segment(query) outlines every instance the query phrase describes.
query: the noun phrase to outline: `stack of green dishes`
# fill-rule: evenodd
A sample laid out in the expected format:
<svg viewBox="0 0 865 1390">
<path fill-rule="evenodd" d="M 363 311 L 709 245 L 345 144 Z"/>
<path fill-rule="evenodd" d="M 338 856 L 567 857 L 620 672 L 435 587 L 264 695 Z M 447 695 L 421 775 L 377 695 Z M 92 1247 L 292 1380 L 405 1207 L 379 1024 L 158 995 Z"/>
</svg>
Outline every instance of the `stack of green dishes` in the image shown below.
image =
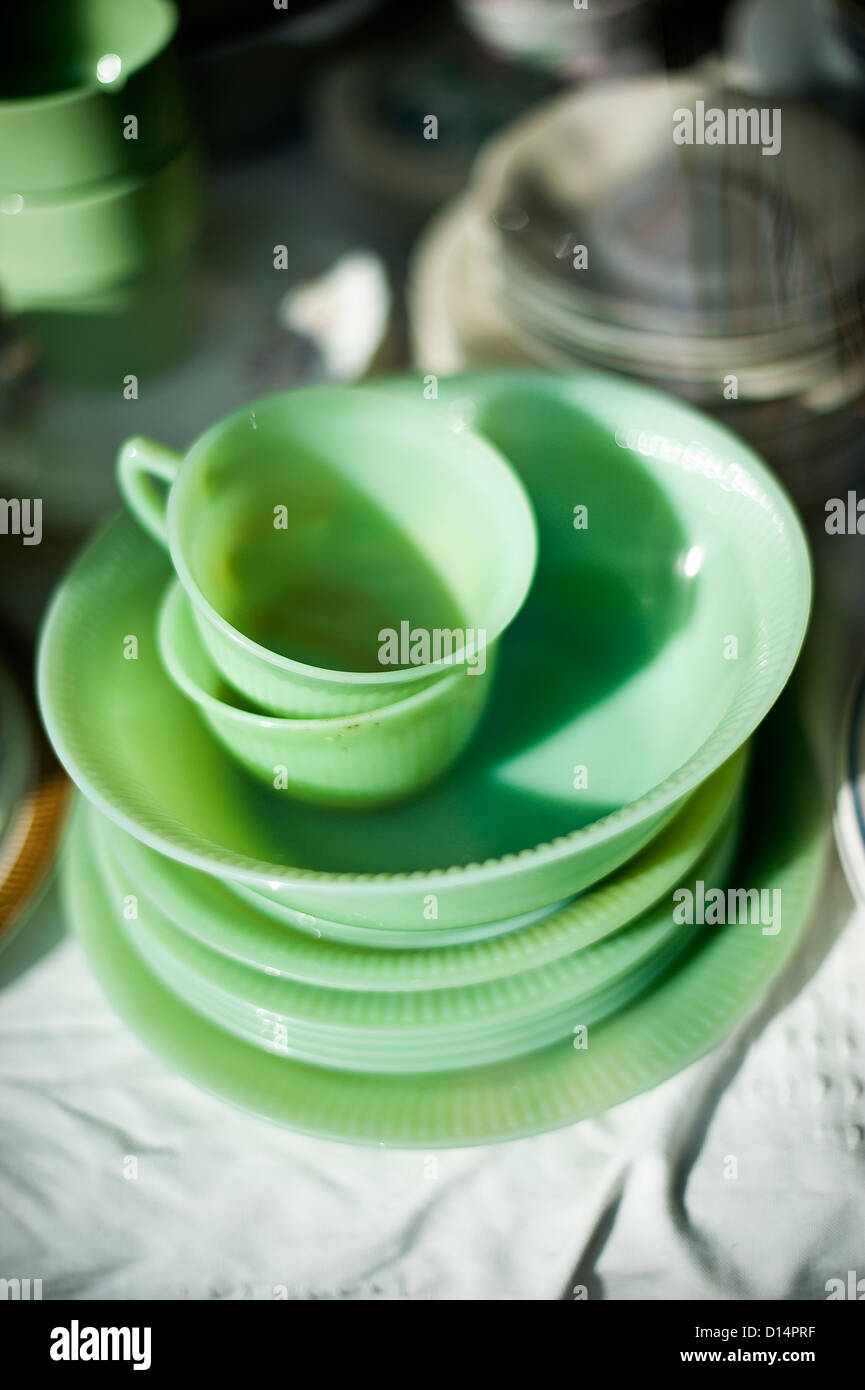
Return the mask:
<svg viewBox="0 0 865 1390">
<path fill-rule="evenodd" d="M 48 0 L 19 14 L 15 42 L 0 62 L 0 288 L 7 309 L 28 315 L 41 335 L 48 355 L 64 367 L 98 377 L 100 365 L 116 372 L 118 348 L 126 347 L 128 370 L 140 370 L 170 353 L 181 337 L 184 272 L 201 217 L 198 177 L 172 49 L 178 14 L 169 0 L 81 0 L 72 8 L 66 0 Z"/>
<path fill-rule="evenodd" d="M 56 596 L 42 634 L 38 679 L 44 720 L 59 755 L 82 792 L 63 871 L 66 906 L 100 979 L 122 1016 L 171 1064 L 216 1093 L 298 1130 L 357 1142 L 428 1146 L 489 1142 L 568 1124 L 655 1084 L 717 1044 L 760 998 L 800 937 L 817 884 L 825 839 L 806 754 L 788 709 L 763 723 L 793 669 L 807 625 L 811 577 L 803 532 L 782 489 L 743 443 L 687 406 L 611 377 L 503 372 L 425 382 L 410 377 L 352 391 L 321 388 L 266 400 L 214 427 L 180 461 L 142 440 L 122 452 L 123 488 L 146 527 L 120 516 L 91 542 Z M 381 672 L 310 661 L 334 645 L 338 613 L 353 615 L 338 650 L 355 647 L 386 594 L 398 605 L 421 575 L 432 613 L 446 589 L 453 611 L 473 621 L 487 603 L 497 656 L 487 695 L 465 717 L 459 758 L 434 724 L 423 735 L 444 761 L 435 780 L 384 798 L 355 796 L 384 747 L 345 779 L 311 787 L 303 750 L 322 724 L 378 725 L 401 699 L 422 702 L 404 730 L 407 748 L 429 690 L 458 705 L 475 677 L 466 669 L 394 668 L 390 685 L 419 683 L 421 690 L 351 714 L 255 711 L 248 680 L 263 673 L 258 700 L 379 691 Z M 209 701 L 259 721 L 269 760 L 282 748 L 283 779 L 250 762 L 247 741 Z M 289 510 L 281 554 L 259 524 L 277 497 Z M 339 602 L 316 606 L 316 589 L 329 583 Z M 167 511 L 148 473 L 170 483 Z M 511 568 L 495 566 L 504 542 Z"/>
</svg>

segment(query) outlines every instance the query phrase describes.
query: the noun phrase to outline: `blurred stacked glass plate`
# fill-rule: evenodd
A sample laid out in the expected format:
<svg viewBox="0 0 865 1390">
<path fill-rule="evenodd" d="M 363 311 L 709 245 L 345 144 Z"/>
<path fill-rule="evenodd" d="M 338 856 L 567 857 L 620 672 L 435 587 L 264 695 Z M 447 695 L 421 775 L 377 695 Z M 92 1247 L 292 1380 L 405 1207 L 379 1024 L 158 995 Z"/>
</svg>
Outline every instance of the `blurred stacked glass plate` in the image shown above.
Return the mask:
<svg viewBox="0 0 865 1390">
<path fill-rule="evenodd" d="M 317 142 L 326 163 L 374 202 L 379 216 L 386 209 L 388 226 L 383 229 L 392 237 L 394 219 L 421 219 L 462 188 L 481 142 L 532 104 L 549 95 L 555 84 L 541 72 L 507 66 L 475 45 L 467 36 L 447 30 L 429 32 L 423 44 L 398 39 L 349 53 L 323 73 L 313 93 L 313 111 Z M 426 136 L 431 112 L 437 121 L 434 135 Z"/>
<path fill-rule="evenodd" d="M 637 66 L 645 55 L 645 45 L 652 36 L 657 12 L 665 0 L 593 0 L 580 6 L 569 0 L 459 0 L 459 10 L 466 24 L 478 38 L 493 51 L 516 61 L 572 75 L 594 75 L 612 62 L 618 70 Z"/>
<path fill-rule="evenodd" d="M 616 83 L 547 103 L 489 145 L 476 165 L 459 232 L 466 273 L 482 303 L 495 304 L 511 357 L 564 366 L 590 362 L 644 379 L 706 408 L 753 442 L 801 496 L 824 486 L 830 458 L 842 467 L 856 445 L 865 386 L 862 247 L 865 242 L 865 148 L 856 136 L 811 105 L 787 103 L 778 117 L 779 150 L 764 155 L 761 144 L 675 144 L 676 114 L 683 109 L 750 109 L 751 100 L 688 78 L 671 82 L 652 78 Z M 457 314 L 458 290 L 444 286 L 445 313 Z M 419 255 L 419 266 L 438 249 L 432 235 Z M 417 334 L 419 355 L 426 361 L 423 331 Z"/>
</svg>

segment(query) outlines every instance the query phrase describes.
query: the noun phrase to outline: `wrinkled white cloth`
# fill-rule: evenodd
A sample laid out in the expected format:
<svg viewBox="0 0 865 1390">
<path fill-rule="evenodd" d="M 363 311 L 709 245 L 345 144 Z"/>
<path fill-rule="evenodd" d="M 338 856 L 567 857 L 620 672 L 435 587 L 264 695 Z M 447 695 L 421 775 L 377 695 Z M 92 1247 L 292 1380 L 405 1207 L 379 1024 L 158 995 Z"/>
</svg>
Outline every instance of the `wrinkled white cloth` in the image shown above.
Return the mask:
<svg viewBox="0 0 865 1390">
<path fill-rule="evenodd" d="M 551 1135 L 500 1146 L 432 1155 L 342 1146 L 292 1135 L 202 1094 L 149 1054 L 106 1004 L 75 940 L 61 935 L 59 906 L 53 892 L 0 963 L 0 1277 L 43 1279 L 43 1298 L 280 1298 L 529 1300 L 581 1296 L 626 1299 L 732 1298 L 824 1298 L 827 1279 L 865 1272 L 863 1253 L 865 1146 L 865 919 L 852 917 L 803 991 L 786 1003 L 763 1030 L 755 1019 L 723 1048 L 664 1085 L 600 1118 Z M 782 1002 L 810 970 L 851 908 L 839 870 L 833 875 L 805 952 L 775 993 Z"/>
</svg>

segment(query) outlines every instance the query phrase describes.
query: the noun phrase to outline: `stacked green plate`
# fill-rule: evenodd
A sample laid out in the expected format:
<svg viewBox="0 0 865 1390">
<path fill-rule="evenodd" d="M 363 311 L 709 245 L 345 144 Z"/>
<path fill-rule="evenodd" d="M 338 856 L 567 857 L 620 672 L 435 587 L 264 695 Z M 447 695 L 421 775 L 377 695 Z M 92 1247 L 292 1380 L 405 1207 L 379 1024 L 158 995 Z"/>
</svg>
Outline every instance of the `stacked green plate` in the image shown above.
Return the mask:
<svg viewBox="0 0 865 1390">
<path fill-rule="evenodd" d="M 309 1061 L 368 1070 L 424 1071 L 466 1067 L 520 1053 L 528 1043 L 551 1041 L 568 1034 L 577 1010 L 583 1023 L 604 1015 L 613 1000 L 618 1007 L 663 969 L 689 938 L 674 921 L 667 895 L 657 908 L 600 940 L 543 965 L 469 985 L 441 979 L 425 954 L 416 958 L 414 989 L 363 987 L 365 959 L 357 951 L 355 978 L 343 986 L 307 984 L 264 964 L 264 974 L 199 942 L 156 905 L 159 860 L 152 865 L 145 910 L 126 922 L 129 941 L 158 976 L 194 1008 L 250 1041 Z M 711 844 L 696 869 L 696 876 L 711 885 L 723 884 L 732 856 L 739 820 L 729 809 L 719 838 Z M 128 896 L 131 883 L 122 852 L 112 856 L 99 832 L 92 831 L 104 880 L 118 903 Z M 566 909 L 543 925 L 553 930 L 575 912 Z"/>
<path fill-rule="evenodd" d="M 57 751 L 85 796 L 70 838 L 64 881 L 69 914 L 118 1010 L 169 1061 L 208 1088 L 297 1129 L 359 1142 L 454 1145 L 506 1138 L 568 1123 L 655 1083 L 715 1044 L 757 999 L 785 960 L 805 922 L 823 848 L 806 757 L 786 718 L 757 738 L 756 815 L 744 797 L 749 743 L 790 674 L 804 633 L 811 586 L 802 532 L 784 493 L 740 442 L 683 406 L 608 378 L 486 374 L 439 383 L 430 407 L 491 437 L 523 477 L 538 516 L 540 554 L 537 581 L 505 642 L 488 716 L 459 767 L 410 803 L 365 813 L 306 807 L 253 781 L 231 760 L 164 672 L 155 651 L 155 618 L 170 572 L 166 557 L 125 517 L 112 523 L 89 547 L 58 594 L 43 632 L 38 673 L 43 714 Z M 783 919 L 690 923 L 682 907 L 724 887 L 782 892 Z M 423 382 L 386 382 L 385 391 L 423 393 Z"/>
</svg>

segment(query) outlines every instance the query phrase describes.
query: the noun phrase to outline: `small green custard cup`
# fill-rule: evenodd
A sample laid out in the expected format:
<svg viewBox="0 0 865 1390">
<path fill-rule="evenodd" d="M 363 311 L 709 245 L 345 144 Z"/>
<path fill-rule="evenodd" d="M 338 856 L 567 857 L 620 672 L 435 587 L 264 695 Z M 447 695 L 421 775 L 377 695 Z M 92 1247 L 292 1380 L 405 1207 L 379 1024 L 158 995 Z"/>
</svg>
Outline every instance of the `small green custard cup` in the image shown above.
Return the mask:
<svg viewBox="0 0 865 1390">
<path fill-rule="evenodd" d="M 305 719 L 279 718 L 246 710 L 227 700 L 221 678 L 208 659 L 182 586 L 174 580 L 163 603 L 158 626 L 159 653 L 172 681 L 196 706 L 218 741 L 248 771 L 277 791 L 320 805 L 357 808 L 384 805 L 417 792 L 448 770 L 466 747 L 486 704 L 491 682 L 462 670 L 456 671 L 381 709 L 331 718 Z"/>
</svg>

